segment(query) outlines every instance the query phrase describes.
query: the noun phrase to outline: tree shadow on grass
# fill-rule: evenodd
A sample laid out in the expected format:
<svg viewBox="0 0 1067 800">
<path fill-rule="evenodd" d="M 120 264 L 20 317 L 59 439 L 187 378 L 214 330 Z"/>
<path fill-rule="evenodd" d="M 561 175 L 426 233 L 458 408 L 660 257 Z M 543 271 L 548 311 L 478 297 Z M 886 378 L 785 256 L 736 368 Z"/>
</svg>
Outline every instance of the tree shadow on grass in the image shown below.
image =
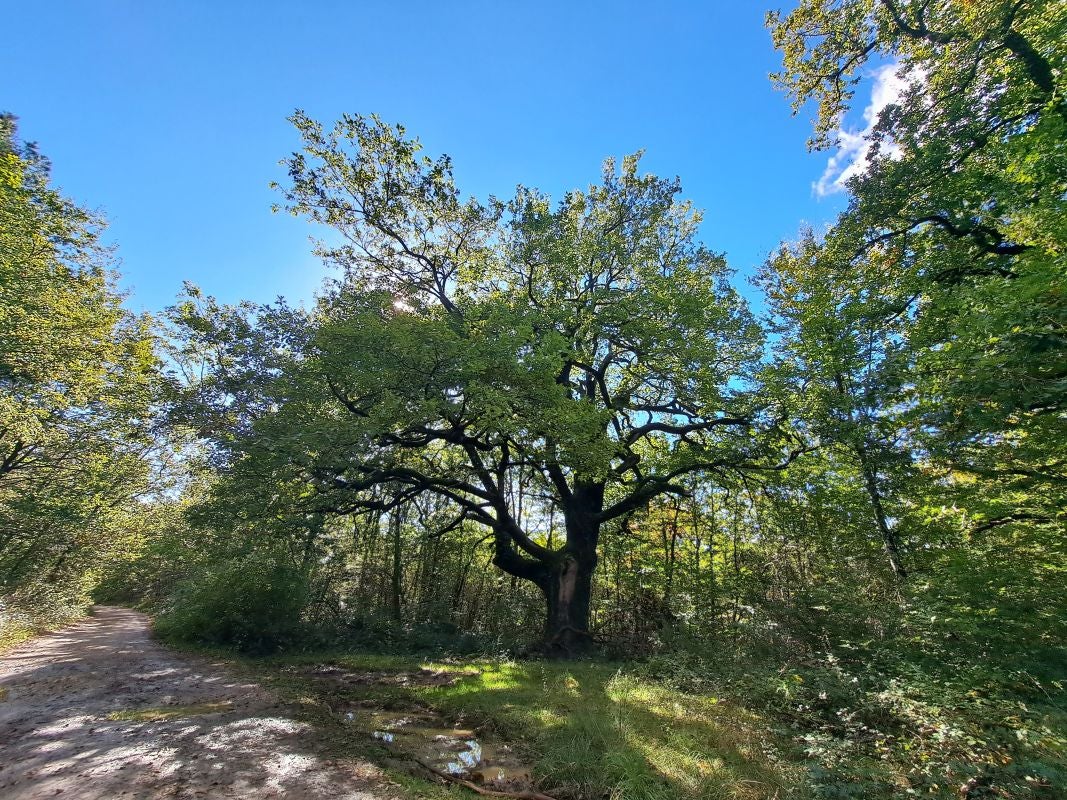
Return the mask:
<svg viewBox="0 0 1067 800">
<path fill-rule="evenodd" d="M 773 736 L 764 720 L 745 710 L 710 697 L 682 694 L 663 685 L 621 673 L 616 664 L 528 662 L 478 665 L 478 672 L 445 686 L 379 687 L 369 694 L 366 687 L 330 690 L 335 705 L 377 703 L 382 707 L 433 707 L 453 720 L 478 729 L 487 736 L 509 740 L 528 751 L 541 790 L 563 797 L 621 797 L 654 800 L 673 798 L 780 798 L 803 781 L 804 767 L 781 759 Z"/>
</svg>

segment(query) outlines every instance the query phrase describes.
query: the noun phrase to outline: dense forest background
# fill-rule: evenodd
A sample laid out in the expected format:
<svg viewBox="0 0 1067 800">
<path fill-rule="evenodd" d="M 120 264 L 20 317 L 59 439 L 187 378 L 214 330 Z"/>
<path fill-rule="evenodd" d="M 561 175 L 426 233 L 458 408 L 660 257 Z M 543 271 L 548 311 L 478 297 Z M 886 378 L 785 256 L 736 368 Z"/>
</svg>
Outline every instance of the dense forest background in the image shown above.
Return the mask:
<svg viewBox="0 0 1067 800">
<path fill-rule="evenodd" d="M 19 138 L 14 116 L 0 121 L 0 618 L 7 642 L 81 615 L 94 600 L 150 608 L 162 637 L 259 653 L 344 647 L 505 657 L 608 658 L 688 692 L 715 691 L 761 711 L 794 740 L 815 789 L 827 796 L 898 796 L 895 792 L 1051 798 L 1067 784 L 1065 535 L 1067 486 L 1067 114 L 1063 100 L 1067 9 L 1057 2 L 804 0 L 794 12 L 767 21 L 784 63 L 774 78 L 798 108 L 816 101 L 812 147 L 828 148 L 865 68 L 891 62 L 908 88 L 876 120 L 864 170 L 849 179 L 850 205 L 827 231 L 801 231 L 768 259 L 758 278 L 766 308 L 757 316 L 738 295 L 725 260 L 697 238 L 700 213 L 685 202 L 679 182 L 642 173 L 639 155 L 605 163 L 601 181 L 556 200 L 523 186 L 510 198 L 471 198 L 454 185 L 449 158 L 429 159 L 401 126 L 354 114 L 327 128 L 297 111 L 292 118 L 302 142 L 279 189 L 279 209 L 335 229 L 319 255 L 337 268 L 314 306 L 220 304 L 193 287 L 156 319 L 124 310 L 99 220 L 50 186 L 48 160 Z"/>
</svg>

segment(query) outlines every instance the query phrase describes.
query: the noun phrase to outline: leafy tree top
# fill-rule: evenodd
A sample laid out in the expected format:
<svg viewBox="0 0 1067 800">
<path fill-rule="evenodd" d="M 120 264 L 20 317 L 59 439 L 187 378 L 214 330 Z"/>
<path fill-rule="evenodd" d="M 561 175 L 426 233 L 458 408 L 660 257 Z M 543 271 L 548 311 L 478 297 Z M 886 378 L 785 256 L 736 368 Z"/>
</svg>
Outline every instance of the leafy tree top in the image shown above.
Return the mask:
<svg viewBox="0 0 1067 800">
<path fill-rule="evenodd" d="M 233 475 L 243 487 L 261 482 L 268 471 L 292 489 L 272 496 L 272 507 L 336 513 L 381 505 L 383 486 L 400 498 L 433 492 L 494 531 L 498 566 L 532 579 L 563 554 L 594 550 L 600 525 L 630 513 L 663 493 L 685 493 L 685 475 L 770 468 L 783 456 L 782 449 L 754 433 L 772 423 L 751 390 L 762 352 L 762 334 L 739 295 L 728 285 L 726 261 L 696 240 L 700 215 L 679 198 L 679 182 L 639 173 L 639 156 L 606 162 L 600 183 L 569 193 L 556 205 L 538 191 L 520 186 L 510 201 L 465 199 L 455 187 L 448 158 L 428 159 L 403 130 L 372 117 L 346 116 L 329 132 L 300 112 L 292 118 L 304 137 L 304 150 L 290 157 L 285 209 L 336 229 L 341 240 L 318 250 L 342 272 L 323 295 L 301 352 L 279 357 L 280 348 L 248 341 L 251 350 L 274 352 L 278 376 L 246 436 L 239 437 Z M 551 552 L 526 528 L 531 519 L 550 506 L 561 510 L 574 533 L 560 553 Z M 524 511 L 513 486 L 533 481 Z"/>
</svg>

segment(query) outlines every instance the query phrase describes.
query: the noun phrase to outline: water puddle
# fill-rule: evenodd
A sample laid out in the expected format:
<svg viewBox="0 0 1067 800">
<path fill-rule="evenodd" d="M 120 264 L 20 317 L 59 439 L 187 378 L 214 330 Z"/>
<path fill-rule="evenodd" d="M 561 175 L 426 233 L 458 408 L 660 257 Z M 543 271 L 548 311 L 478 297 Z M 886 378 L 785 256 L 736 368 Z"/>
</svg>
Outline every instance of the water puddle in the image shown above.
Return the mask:
<svg viewBox="0 0 1067 800">
<path fill-rule="evenodd" d="M 372 737 L 440 771 L 476 782 L 500 787 L 505 786 L 529 785 L 531 777 L 530 767 L 517 758 L 508 744 L 490 742 L 472 730 L 458 725 L 450 726 L 439 716 L 429 712 L 402 714 L 391 712 L 356 710 L 345 714 L 345 719 L 370 732 Z"/>
</svg>

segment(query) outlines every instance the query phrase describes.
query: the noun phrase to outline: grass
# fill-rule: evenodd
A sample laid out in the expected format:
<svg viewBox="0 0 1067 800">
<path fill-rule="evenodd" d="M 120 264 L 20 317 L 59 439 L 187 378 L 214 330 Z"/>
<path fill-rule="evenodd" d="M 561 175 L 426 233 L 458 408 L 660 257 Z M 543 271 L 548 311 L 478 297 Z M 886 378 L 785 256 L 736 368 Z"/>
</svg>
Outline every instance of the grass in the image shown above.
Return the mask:
<svg viewBox="0 0 1067 800">
<path fill-rule="evenodd" d="M 437 663 L 383 655 L 319 654 L 252 661 L 282 691 L 309 704 L 318 704 L 326 718 L 349 702 L 373 703 L 387 709 L 427 707 L 513 744 L 529 757 L 540 789 L 560 797 L 598 797 L 640 800 L 694 800 L 803 797 L 804 767 L 782 756 L 787 746 L 772 734 L 767 720 L 719 697 L 684 693 L 603 662 L 479 661 Z M 460 673 L 457 681 L 449 686 L 341 685 L 302 676 L 287 668 L 311 663 L 331 663 L 356 672 L 438 669 Z M 355 737 L 341 724 L 334 729 L 335 737 Z M 365 755 L 376 755 L 366 744 L 352 742 Z"/>
<path fill-rule="evenodd" d="M 3 653 L 32 638 L 38 633 L 31 627 L 16 625 L 12 625 L 5 627 L 0 627 L 0 653 Z"/>
<path fill-rule="evenodd" d="M 610 664 L 528 663 L 479 664 L 480 673 L 451 686 L 416 690 L 432 706 L 454 714 L 464 713 L 501 732 L 517 734 L 530 744 L 537 757 L 536 771 L 545 786 L 561 786 L 584 796 L 651 798 L 757 798 L 781 796 L 793 776 L 775 762 L 775 750 L 762 720 L 740 708 L 713 697 L 685 694 L 627 673 Z"/>
<path fill-rule="evenodd" d="M 0 615 L 0 654 L 7 651 L 41 634 L 62 628 L 90 614 L 91 610 L 84 606 L 57 604 L 46 601 L 37 606 L 30 606 L 24 599 L 5 609 L 5 602 L 11 598 L 0 598 Z"/>
<path fill-rule="evenodd" d="M 107 719 L 114 721 L 145 722 L 155 722 L 223 712 L 230 710 L 232 703 L 226 701 L 220 702 L 169 706 L 111 712 L 107 715 Z"/>
<path fill-rule="evenodd" d="M 605 661 L 561 662 L 472 659 L 422 660 L 416 656 L 324 651 L 240 660 L 248 674 L 270 685 L 299 709 L 300 718 L 316 726 L 334 755 L 374 760 L 410 796 L 444 798 L 446 790 L 410 775 L 411 766 L 344 717 L 352 709 L 406 712 L 432 709 L 450 722 L 478 730 L 489 744 L 505 741 L 532 766 L 538 789 L 563 800 L 710 800 L 714 798 L 845 798 L 884 800 L 911 795 L 954 799 L 967 781 L 990 784 L 997 796 L 1019 800 L 1043 800 L 1061 795 L 1067 774 L 1066 715 L 1060 658 L 1025 652 L 1026 671 L 974 659 L 935 636 L 923 636 L 920 652 L 868 648 L 863 642 L 820 657 L 791 658 L 760 651 L 714 661 L 678 652 L 627 665 Z M 413 673 L 421 669 L 451 672 L 454 682 L 383 679 L 395 672 Z M 314 664 L 341 667 L 335 676 L 309 669 Z"/>
</svg>

